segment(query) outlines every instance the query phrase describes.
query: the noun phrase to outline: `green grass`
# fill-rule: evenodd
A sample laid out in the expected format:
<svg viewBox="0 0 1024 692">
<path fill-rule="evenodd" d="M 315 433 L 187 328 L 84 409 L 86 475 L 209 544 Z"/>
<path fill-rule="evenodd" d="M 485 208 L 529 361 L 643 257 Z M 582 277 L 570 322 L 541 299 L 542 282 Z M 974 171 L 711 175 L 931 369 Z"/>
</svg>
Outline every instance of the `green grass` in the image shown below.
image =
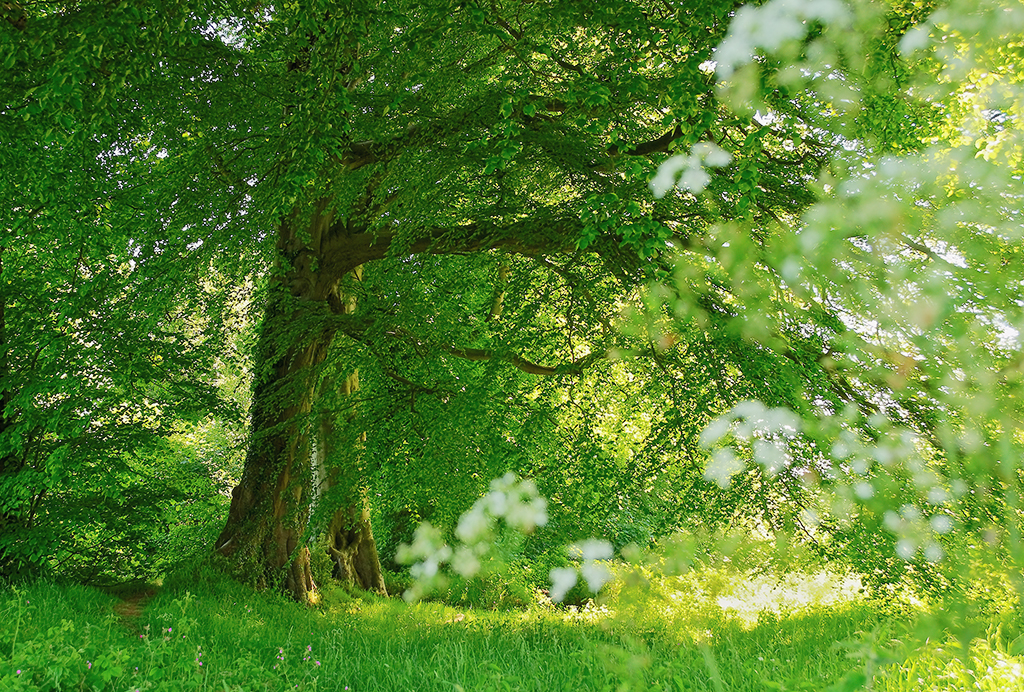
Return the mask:
<svg viewBox="0 0 1024 692">
<path fill-rule="evenodd" d="M 538 604 L 526 610 L 502 612 L 363 596 L 353 598 L 340 589 L 326 589 L 320 606 L 309 609 L 205 573 L 168 584 L 147 603 L 141 616 L 125 618 L 114 611 L 121 599 L 94 589 L 41 583 L 0 592 L 0 690 L 228 690 L 477 691 L 528 690 L 854 690 L 866 681 L 876 690 L 1024 690 L 1024 661 L 1018 621 L 1011 616 L 974 622 L 968 648 L 934 628 L 921 631 L 907 614 L 880 616 L 874 604 L 858 599 L 786 599 L 761 582 L 732 583 L 719 572 L 680 579 L 644 580 L 634 588 L 614 587 L 607 606 L 572 610 Z M 761 613 L 743 612 L 739 597 Z M 733 607 L 725 612 L 717 605 L 720 599 Z"/>
</svg>

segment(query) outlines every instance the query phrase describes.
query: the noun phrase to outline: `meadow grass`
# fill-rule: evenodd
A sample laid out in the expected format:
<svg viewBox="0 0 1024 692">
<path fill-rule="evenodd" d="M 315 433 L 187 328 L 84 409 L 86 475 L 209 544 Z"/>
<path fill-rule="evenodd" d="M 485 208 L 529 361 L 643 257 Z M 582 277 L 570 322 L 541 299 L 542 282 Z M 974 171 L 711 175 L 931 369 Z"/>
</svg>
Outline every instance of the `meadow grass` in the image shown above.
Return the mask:
<svg viewBox="0 0 1024 692">
<path fill-rule="evenodd" d="M 645 579 L 628 588 L 621 583 L 611 589 L 606 605 L 571 610 L 540 603 L 526 610 L 497 611 L 349 594 L 339 588 L 326 588 L 317 608 L 301 607 L 273 593 L 257 592 L 204 571 L 169 582 L 136 614 L 118 614 L 120 598 L 91 588 L 41 583 L 0 591 L 0 690 L 205 690 L 227 692 L 265 690 L 444 691 L 563 690 L 884 690 L 1024 690 L 1024 662 L 1018 617 L 1012 614 L 972 621 L 975 633 L 963 641 L 929 625 L 927 614 L 886 611 L 864 598 L 783 599 L 775 585 L 709 573 L 674 579 Z"/>
</svg>

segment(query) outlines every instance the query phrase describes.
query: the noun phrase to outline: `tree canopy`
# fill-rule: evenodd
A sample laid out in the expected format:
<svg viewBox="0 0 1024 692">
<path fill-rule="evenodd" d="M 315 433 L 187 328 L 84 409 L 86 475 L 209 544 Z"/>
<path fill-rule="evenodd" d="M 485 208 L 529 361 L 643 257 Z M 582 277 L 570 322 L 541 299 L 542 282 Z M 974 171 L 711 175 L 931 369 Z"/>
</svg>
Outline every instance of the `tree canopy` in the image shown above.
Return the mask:
<svg viewBox="0 0 1024 692">
<path fill-rule="evenodd" d="M 937 590 L 959 583 L 979 554 L 1018 561 L 1020 248 L 1017 38 L 1020 8 L 940 9 L 921 3 L 680 3 L 663 1 L 548 2 L 38 3 L 3 3 L 0 151 L 3 244 L 0 475 L 0 574 L 47 569 L 98 579 L 159 569 L 143 557 L 148 543 L 210 545 L 243 576 L 305 598 L 314 585 L 309 553 L 329 555 L 334 576 L 381 590 L 380 566 L 425 518 L 449 533 L 491 480 L 509 472 L 532 478 L 549 502 L 550 522 L 519 548 L 524 556 L 547 559 L 574 536 L 605 536 L 618 548 L 731 525 L 853 566 L 882 585 L 910 578 Z M 227 515 L 215 538 L 209 517 Z"/>
</svg>

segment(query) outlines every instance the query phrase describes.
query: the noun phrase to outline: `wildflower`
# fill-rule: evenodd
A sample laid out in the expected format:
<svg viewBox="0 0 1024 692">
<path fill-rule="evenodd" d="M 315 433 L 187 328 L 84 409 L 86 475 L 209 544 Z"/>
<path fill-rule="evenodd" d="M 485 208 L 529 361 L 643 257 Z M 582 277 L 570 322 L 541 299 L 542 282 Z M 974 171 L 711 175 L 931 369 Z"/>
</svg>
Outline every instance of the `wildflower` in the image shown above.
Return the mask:
<svg viewBox="0 0 1024 692">
<path fill-rule="evenodd" d="M 321 664 L 322 663 L 318 660 L 316 660 L 315 663 L 316 666 L 320 666 Z"/>
<path fill-rule="evenodd" d="M 87 668 L 90 669 L 91 669 L 92 666 L 91 661 L 87 661 Z"/>
<path fill-rule="evenodd" d="M 17 675 L 20 675 L 22 671 L 19 668 L 16 672 Z"/>
</svg>

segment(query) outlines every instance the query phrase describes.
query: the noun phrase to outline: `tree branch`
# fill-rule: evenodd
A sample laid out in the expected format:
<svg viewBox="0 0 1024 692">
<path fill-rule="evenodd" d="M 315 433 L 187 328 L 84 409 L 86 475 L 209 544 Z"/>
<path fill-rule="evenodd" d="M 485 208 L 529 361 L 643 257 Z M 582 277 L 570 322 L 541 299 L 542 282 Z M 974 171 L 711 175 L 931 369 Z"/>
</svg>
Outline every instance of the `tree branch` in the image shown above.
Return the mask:
<svg viewBox="0 0 1024 692">
<path fill-rule="evenodd" d="M 2 16 L 3 20 L 10 24 L 19 31 L 24 31 L 27 25 L 27 16 L 24 10 L 18 2 L 2 2 L 0 5 L 0 16 Z"/>
<path fill-rule="evenodd" d="M 677 125 L 674 129 L 653 140 L 645 142 L 629 147 L 621 147 L 613 144 L 606 149 L 610 155 L 621 155 L 644 156 L 654 153 L 666 152 L 670 146 L 671 142 L 682 135 L 682 131 L 681 127 Z"/>
<path fill-rule="evenodd" d="M 546 366 L 531 361 L 516 354 L 498 353 L 491 349 L 461 348 L 445 344 L 437 344 L 423 340 L 401 327 L 383 332 L 388 336 L 404 341 L 420 349 L 430 349 L 440 351 L 464 360 L 477 361 L 487 361 L 494 360 L 503 361 L 526 373 L 544 376 L 573 375 L 580 375 L 585 368 L 597 361 L 606 357 L 606 353 L 593 353 L 570 362 L 554 366 Z M 343 314 L 328 316 L 329 324 L 345 335 L 361 343 L 366 343 L 366 333 L 372 325 L 372 319 L 364 315 L 360 316 Z M 387 370 L 388 376 L 399 381 L 404 381 Z"/>
</svg>

